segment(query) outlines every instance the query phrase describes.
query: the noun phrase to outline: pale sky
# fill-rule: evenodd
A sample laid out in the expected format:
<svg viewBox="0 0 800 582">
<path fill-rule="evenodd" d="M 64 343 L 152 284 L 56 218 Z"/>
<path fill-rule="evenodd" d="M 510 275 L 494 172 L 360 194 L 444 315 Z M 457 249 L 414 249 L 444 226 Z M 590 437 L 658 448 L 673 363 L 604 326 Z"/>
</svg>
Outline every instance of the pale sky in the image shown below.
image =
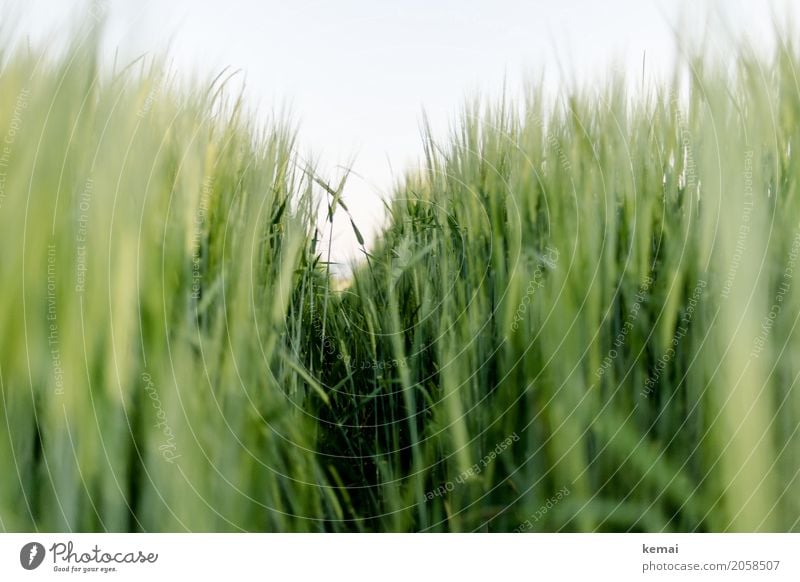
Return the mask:
<svg viewBox="0 0 800 582">
<path fill-rule="evenodd" d="M 335 178 L 336 166 L 351 163 L 355 173 L 345 191 L 345 199 L 368 240 L 383 221 L 381 198 L 390 195 L 393 179 L 421 155 L 420 122 L 424 110 L 442 137 L 467 97 L 498 95 L 505 81 L 511 95 L 518 95 L 522 85 L 545 71 L 548 90 L 555 93 L 562 81 L 600 79 L 611 64 L 625 69 L 632 78 L 641 79 L 642 54 L 646 51 L 648 79 L 670 71 L 676 57 L 674 28 L 694 38 L 708 37 L 708 16 L 763 47 L 772 37 L 772 14 L 797 17 L 800 3 L 787 0 L 555 0 L 406 0 L 268 1 L 244 0 L 108 0 L 109 22 L 105 43 L 109 50 L 119 47 L 122 60 L 144 53 L 169 52 L 177 69 L 212 76 L 227 65 L 244 71 L 247 99 L 265 113 L 288 106 L 299 123 L 302 152 L 319 158 L 321 171 Z M 15 34 L 40 39 L 69 28 L 64 23 L 87 13 L 87 2 L 76 0 L 0 0 L 0 22 L 14 22 Z M 335 229 L 334 256 L 342 260 L 357 254 L 349 224 L 343 220 Z M 731 38 L 709 41 L 724 53 Z"/>
</svg>

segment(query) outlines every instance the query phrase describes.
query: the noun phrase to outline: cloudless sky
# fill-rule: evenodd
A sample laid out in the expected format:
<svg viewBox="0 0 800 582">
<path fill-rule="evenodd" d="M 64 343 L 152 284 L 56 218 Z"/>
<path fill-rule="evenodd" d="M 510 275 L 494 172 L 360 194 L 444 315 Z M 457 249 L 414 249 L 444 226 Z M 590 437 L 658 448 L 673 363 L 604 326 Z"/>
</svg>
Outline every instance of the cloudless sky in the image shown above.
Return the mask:
<svg viewBox="0 0 800 582">
<path fill-rule="evenodd" d="M 443 136 L 467 97 L 499 95 L 505 83 L 511 95 L 518 95 L 524 82 L 539 78 L 543 71 L 548 89 L 554 93 L 562 82 L 599 80 L 612 64 L 641 79 L 642 57 L 646 50 L 647 79 L 667 74 L 676 59 L 675 29 L 691 38 L 708 40 L 723 54 L 732 36 L 743 35 L 756 45 L 770 44 L 773 14 L 783 17 L 800 14 L 800 2 L 785 0 L 557 0 L 407 0 L 390 2 L 383 0 L 224 0 L 110 0 L 105 43 L 109 51 L 118 47 L 123 61 L 144 53 L 170 53 L 177 69 L 212 75 L 226 66 L 242 69 L 248 99 L 264 113 L 288 107 L 299 124 L 302 153 L 319 160 L 321 172 L 335 178 L 337 165 L 351 164 L 357 176 L 350 179 L 344 197 L 368 239 L 379 229 L 382 219 L 381 197 L 390 196 L 393 180 L 421 154 L 420 123 L 424 109 L 438 135 Z M 0 0 L 0 22 L 13 22 L 16 35 L 44 39 L 86 13 L 88 2 L 76 0 Z M 349 223 L 336 221 L 334 255 L 341 260 L 357 255 Z M 711 20 L 732 34 L 709 38 Z"/>
</svg>

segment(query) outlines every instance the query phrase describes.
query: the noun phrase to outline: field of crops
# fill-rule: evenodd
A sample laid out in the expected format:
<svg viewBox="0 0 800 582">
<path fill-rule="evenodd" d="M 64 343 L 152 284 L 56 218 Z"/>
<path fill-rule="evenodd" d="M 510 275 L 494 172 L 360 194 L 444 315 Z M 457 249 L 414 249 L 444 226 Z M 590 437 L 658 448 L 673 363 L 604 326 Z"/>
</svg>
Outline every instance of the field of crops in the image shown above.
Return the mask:
<svg viewBox="0 0 800 582">
<path fill-rule="evenodd" d="M 33 49 L 0 51 L 0 416 L 0 531 L 800 531 L 800 361 L 795 356 L 800 348 L 800 167 L 795 149 L 800 138 L 800 54 L 787 44 L 767 60 L 741 50 L 733 67 L 716 66 L 700 54 L 676 73 L 674 83 L 631 91 L 624 78 L 609 78 L 605 86 L 563 91 L 553 103 L 533 88 L 519 102 L 470 103 L 446 140 L 429 136 L 421 146 L 424 163 L 396 186 L 388 227 L 345 284 L 330 277 L 324 216 L 348 216 L 346 188 L 299 160 L 294 129 L 280 119 L 261 126 L 239 96 L 225 89 L 225 74 L 209 83 L 189 83 L 156 60 L 144 59 L 109 72 L 98 65 L 96 32 L 86 31 L 61 55 Z"/>
</svg>

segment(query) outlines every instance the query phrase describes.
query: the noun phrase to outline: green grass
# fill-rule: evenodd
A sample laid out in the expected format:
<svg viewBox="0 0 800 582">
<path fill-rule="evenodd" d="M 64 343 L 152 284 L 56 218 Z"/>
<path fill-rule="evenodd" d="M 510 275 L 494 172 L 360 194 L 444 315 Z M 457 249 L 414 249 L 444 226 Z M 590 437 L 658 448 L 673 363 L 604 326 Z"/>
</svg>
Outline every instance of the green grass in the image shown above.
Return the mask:
<svg viewBox="0 0 800 582">
<path fill-rule="evenodd" d="M 220 78 L 209 84 L 185 84 L 157 62 L 138 61 L 123 71 L 101 71 L 96 62 L 97 39 L 87 32 L 61 56 L 35 51 L 0 52 L 0 243 L 3 249 L 0 315 L 0 433 L 0 524 L 5 530 L 90 531 L 796 531 L 800 529 L 800 394 L 797 390 L 800 300 L 794 277 L 800 245 L 797 144 L 800 133 L 799 56 L 787 45 L 767 61 L 740 50 L 728 72 L 700 56 L 691 61 L 685 79 L 630 95 L 620 77 L 597 89 L 567 91 L 552 105 L 533 89 L 521 103 L 470 104 L 447 140 L 425 139 L 423 169 L 407 173 L 389 206 L 390 225 L 342 291 L 330 279 L 316 220 L 318 204 L 347 215 L 347 198 L 297 158 L 294 130 L 279 120 L 261 127 Z"/>
</svg>

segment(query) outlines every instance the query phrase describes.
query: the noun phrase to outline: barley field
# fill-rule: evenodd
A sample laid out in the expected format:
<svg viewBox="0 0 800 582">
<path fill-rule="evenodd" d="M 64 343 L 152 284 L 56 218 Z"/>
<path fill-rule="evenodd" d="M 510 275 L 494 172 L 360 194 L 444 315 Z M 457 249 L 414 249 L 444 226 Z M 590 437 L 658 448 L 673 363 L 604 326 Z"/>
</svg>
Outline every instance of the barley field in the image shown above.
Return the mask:
<svg viewBox="0 0 800 582">
<path fill-rule="evenodd" d="M 800 52 L 787 38 L 768 59 L 741 48 L 728 68 L 699 53 L 678 67 L 671 82 L 632 90 L 628 79 L 611 75 L 603 85 L 563 90 L 554 101 L 533 87 L 518 99 L 468 101 L 446 139 L 426 131 L 420 167 L 407 170 L 388 206 L 389 223 L 376 245 L 367 247 L 355 221 L 352 225 L 364 253 L 345 280 L 334 277 L 325 248 L 326 229 L 335 216 L 349 217 L 346 181 L 331 180 L 298 154 L 296 128 L 278 116 L 264 125 L 226 83 L 226 73 L 207 81 L 189 81 L 157 58 L 145 58 L 108 70 L 98 63 L 98 31 L 80 30 L 64 52 L 32 47 L 0 49 L 0 415 L 0 526 L 3 531 L 555 532 L 800 531 L 799 283 L 800 199 L 797 147 L 800 136 Z"/>
</svg>

